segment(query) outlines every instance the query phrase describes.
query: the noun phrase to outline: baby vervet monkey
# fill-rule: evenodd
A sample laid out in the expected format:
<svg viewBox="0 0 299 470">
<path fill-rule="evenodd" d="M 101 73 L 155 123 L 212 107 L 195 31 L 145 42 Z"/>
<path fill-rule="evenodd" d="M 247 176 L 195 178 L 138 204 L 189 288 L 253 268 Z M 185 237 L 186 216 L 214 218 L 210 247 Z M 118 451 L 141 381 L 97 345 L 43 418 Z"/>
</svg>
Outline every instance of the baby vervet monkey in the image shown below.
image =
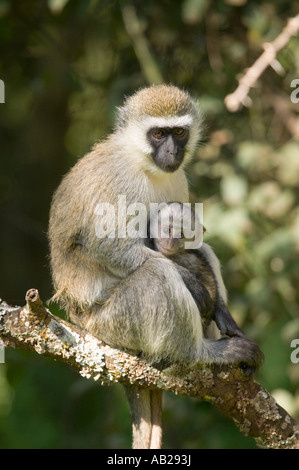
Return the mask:
<svg viewBox="0 0 299 470">
<path fill-rule="evenodd" d="M 222 335 L 235 336 L 245 336 L 232 317 L 226 305 L 226 295 L 224 291 L 224 285 L 221 278 L 216 279 L 216 272 L 220 272 L 220 264 L 216 256 L 208 245 L 203 243 L 203 235 L 205 229 L 195 211 L 188 205 L 177 202 L 170 202 L 160 208 L 155 218 L 150 219 L 150 238 L 155 249 L 175 263 L 187 269 L 189 274 L 184 273 L 182 277 L 186 286 L 190 291 L 200 310 L 204 333 L 206 337 L 210 337 L 209 328 L 214 320 Z M 206 249 L 211 256 L 207 256 Z"/>
</svg>

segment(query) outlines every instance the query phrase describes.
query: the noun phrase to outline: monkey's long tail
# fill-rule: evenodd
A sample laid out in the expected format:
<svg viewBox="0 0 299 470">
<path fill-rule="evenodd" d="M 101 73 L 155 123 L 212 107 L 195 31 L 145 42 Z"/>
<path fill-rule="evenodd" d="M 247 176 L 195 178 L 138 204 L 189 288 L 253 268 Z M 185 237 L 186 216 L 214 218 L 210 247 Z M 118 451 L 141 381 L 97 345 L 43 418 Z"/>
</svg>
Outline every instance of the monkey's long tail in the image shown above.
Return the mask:
<svg viewBox="0 0 299 470">
<path fill-rule="evenodd" d="M 159 390 L 151 390 L 131 385 L 133 386 L 124 386 L 129 403 L 132 420 L 133 444 L 133 449 L 160 449 L 162 444 L 162 392 Z"/>
<path fill-rule="evenodd" d="M 261 365 L 265 356 L 256 344 L 244 337 L 234 336 L 235 337 L 223 338 L 216 341 L 205 339 L 203 341 L 200 353 L 200 358 L 203 362 L 210 363 L 228 364 L 229 363 L 241 363 L 248 366 L 256 371 Z"/>
</svg>

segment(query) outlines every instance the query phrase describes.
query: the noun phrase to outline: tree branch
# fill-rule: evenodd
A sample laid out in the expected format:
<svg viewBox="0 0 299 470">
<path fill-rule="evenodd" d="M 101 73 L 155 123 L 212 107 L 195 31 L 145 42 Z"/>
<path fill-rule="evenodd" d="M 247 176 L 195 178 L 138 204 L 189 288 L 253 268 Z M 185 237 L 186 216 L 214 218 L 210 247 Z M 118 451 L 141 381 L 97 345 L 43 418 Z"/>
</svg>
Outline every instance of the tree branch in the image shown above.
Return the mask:
<svg viewBox="0 0 299 470">
<path fill-rule="evenodd" d="M 192 368 L 182 365 L 176 365 L 162 372 L 150 366 L 133 355 L 113 349 L 71 324 L 53 315 L 44 306 L 36 289 L 30 289 L 26 295 L 26 305 L 22 307 L 11 307 L 4 302 L 0 302 L 0 338 L 6 347 L 27 349 L 59 360 L 78 371 L 84 377 L 99 381 L 103 384 L 110 384 L 116 382 L 154 388 L 195 397 L 212 403 L 222 412 L 233 420 L 243 434 L 252 436 L 259 446 L 270 448 L 299 448 L 299 427 L 293 418 L 279 406 L 268 392 L 252 379 L 245 376 L 238 366 L 221 366 L 198 364 Z"/>
<path fill-rule="evenodd" d="M 121 7 L 123 19 L 126 31 L 131 40 L 134 49 L 145 78 L 150 85 L 163 83 L 163 78 L 152 54 L 147 40 L 144 34 L 143 27 L 137 15 L 135 7 L 131 4 L 127 4 Z"/>
<path fill-rule="evenodd" d="M 255 62 L 245 73 L 240 79 L 237 89 L 231 94 L 227 95 L 224 101 L 228 110 L 234 112 L 238 110 L 243 105 L 248 106 L 249 101 L 248 94 L 250 90 L 264 71 L 269 65 L 274 64 L 278 51 L 285 47 L 289 41 L 291 37 L 296 35 L 299 29 L 299 14 L 296 16 L 288 20 L 287 24 L 280 34 L 272 42 L 263 44 L 264 51 L 260 57 Z"/>
</svg>

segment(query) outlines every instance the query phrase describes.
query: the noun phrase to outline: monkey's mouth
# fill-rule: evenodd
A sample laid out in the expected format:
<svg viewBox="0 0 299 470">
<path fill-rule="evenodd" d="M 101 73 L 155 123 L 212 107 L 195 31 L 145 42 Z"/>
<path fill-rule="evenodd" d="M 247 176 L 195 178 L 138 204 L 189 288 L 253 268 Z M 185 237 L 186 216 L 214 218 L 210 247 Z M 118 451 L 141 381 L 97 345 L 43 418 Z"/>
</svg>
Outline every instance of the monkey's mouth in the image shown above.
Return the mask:
<svg viewBox="0 0 299 470">
<path fill-rule="evenodd" d="M 170 249 L 163 247 L 163 252 L 166 253 L 167 256 L 172 255 L 177 252 L 175 251 L 177 250 L 171 249 Z"/>
<path fill-rule="evenodd" d="M 171 173 L 177 170 L 181 165 L 183 161 L 184 153 L 180 149 L 175 152 L 175 153 L 170 155 L 169 153 L 163 152 L 158 152 L 152 155 L 153 159 L 155 163 L 159 168 L 165 172 L 170 173 Z"/>
<path fill-rule="evenodd" d="M 157 166 L 162 170 L 168 173 L 171 173 L 177 170 L 180 166 L 182 162 L 182 160 L 178 161 L 176 161 L 169 163 L 168 163 L 164 161 L 156 161 Z"/>
<path fill-rule="evenodd" d="M 180 167 L 181 163 L 181 162 L 178 163 L 166 166 L 167 167 L 163 168 L 165 172 L 169 172 L 170 173 L 175 171 Z"/>
</svg>

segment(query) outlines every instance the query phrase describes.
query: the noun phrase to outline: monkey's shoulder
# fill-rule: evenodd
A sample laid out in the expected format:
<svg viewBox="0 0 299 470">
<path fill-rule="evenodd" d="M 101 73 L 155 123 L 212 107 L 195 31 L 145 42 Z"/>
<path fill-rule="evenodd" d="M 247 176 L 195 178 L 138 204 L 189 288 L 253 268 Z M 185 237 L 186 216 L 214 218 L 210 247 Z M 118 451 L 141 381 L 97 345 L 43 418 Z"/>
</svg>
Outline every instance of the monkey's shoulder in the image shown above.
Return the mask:
<svg viewBox="0 0 299 470">
<path fill-rule="evenodd" d="M 96 143 L 89 152 L 79 159 L 66 176 L 66 178 L 74 178 L 79 174 L 81 180 L 83 176 L 87 176 L 92 179 L 98 174 L 110 166 L 110 173 L 111 171 L 111 162 L 113 162 L 113 157 L 118 153 L 118 149 L 111 136 L 102 141 Z"/>
<path fill-rule="evenodd" d="M 110 136 L 106 139 L 94 145 L 90 152 L 81 157 L 77 162 L 63 178 L 53 197 L 53 205 L 58 200 L 60 204 L 76 206 L 76 204 L 90 204 L 91 200 L 96 196 L 105 200 L 105 193 L 115 182 L 117 175 L 116 171 L 111 171 L 111 168 L 116 168 L 117 154 L 117 148 Z M 89 207 L 85 206 L 85 210 Z"/>
</svg>

